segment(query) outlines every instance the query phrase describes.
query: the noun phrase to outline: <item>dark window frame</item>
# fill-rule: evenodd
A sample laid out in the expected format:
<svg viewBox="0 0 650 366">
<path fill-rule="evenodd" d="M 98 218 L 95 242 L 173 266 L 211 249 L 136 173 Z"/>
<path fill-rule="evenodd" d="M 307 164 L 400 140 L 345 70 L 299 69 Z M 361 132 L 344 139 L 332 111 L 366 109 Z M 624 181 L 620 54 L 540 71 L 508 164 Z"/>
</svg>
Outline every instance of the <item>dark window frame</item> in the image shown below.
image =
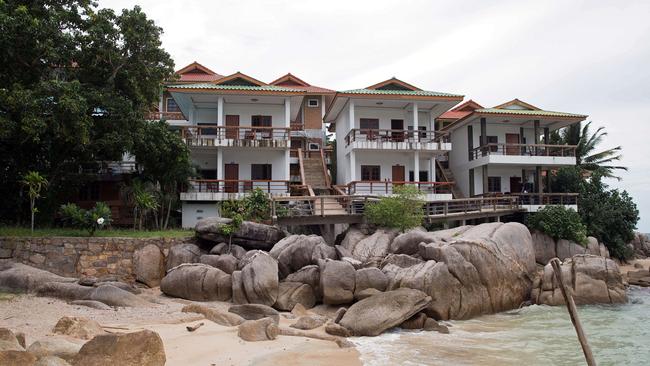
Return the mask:
<svg viewBox="0 0 650 366">
<path fill-rule="evenodd" d="M 379 165 L 361 165 L 361 170 L 360 168 L 361 176 L 361 181 L 380 181 L 381 179 L 381 166 Z"/>
<path fill-rule="evenodd" d="M 502 191 L 502 181 L 501 183 L 502 177 L 500 176 L 488 176 L 487 183 L 488 189 L 488 193 L 501 193 Z"/>
<path fill-rule="evenodd" d="M 268 181 L 272 180 L 272 164 L 251 164 L 251 180 L 263 180 Z"/>
</svg>

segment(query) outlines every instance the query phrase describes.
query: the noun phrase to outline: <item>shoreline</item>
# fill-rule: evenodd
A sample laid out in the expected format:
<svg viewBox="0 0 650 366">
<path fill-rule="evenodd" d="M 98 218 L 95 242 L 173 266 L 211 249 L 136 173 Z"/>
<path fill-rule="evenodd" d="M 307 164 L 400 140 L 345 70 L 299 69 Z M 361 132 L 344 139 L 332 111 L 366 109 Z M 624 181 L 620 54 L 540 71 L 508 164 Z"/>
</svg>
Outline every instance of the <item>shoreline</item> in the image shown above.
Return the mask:
<svg viewBox="0 0 650 366">
<path fill-rule="evenodd" d="M 299 366 L 336 364 L 343 366 L 355 366 L 362 365 L 359 352 L 355 347 L 341 348 L 334 342 L 302 337 L 279 335 L 274 341 L 248 342 L 240 339 L 237 334 L 237 327 L 226 327 L 205 319 L 202 315 L 181 312 L 181 308 L 192 301 L 170 298 L 160 294 L 159 289 L 143 290 L 143 296 L 158 302 L 149 307 L 133 308 L 119 308 L 115 310 L 99 310 L 77 305 L 71 305 L 59 299 L 40 297 L 30 294 L 10 294 L 0 301 L 0 328 L 8 328 L 15 332 L 25 332 L 27 346 L 37 340 L 51 337 L 64 338 L 79 343 L 78 339 L 52 334 L 51 330 L 59 319 L 64 316 L 83 316 L 97 321 L 109 332 L 125 332 L 147 329 L 157 332 L 163 340 L 168 365 L 254 365 L 258 366 L 282 364 Z M 201 304 L 225 309 L 232 304 L 221 302 L 206 302 Z M 200 323 L 205 324 L 194 332 L 188 332 L 185 326 Z M 294 322 L 281 316 L 280 325 L 287 327 Z"/>
</svg>

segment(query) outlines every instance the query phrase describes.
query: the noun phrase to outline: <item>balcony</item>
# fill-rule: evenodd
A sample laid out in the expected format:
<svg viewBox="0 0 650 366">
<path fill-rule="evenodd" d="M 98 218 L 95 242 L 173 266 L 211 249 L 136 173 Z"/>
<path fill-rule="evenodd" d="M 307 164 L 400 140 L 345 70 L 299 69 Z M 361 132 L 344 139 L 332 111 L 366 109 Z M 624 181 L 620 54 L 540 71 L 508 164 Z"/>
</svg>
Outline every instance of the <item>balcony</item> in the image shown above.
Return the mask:
<svg viewBox="0 0 650 366">
<path fill-rule="evenodd" d="M 290 182 L 285 180 L 209 180 L 201 179 L 199 180 L 189 180 L 188 191 L 180 193 L 180 199 L 184 201 L 220 201 L 241 198 L 253 190 L 258 188 L 271 196 L 285 196 L 289 195 L 289 190 Z"/>
<path fill-rule="evenodd" d="M 470 160 L 477 161 L 477 165 L 481 165 L 489 163 L 502 164 L 533 165 L 574 165 L 576 162 L 576 145 L 570 145 L 527 144 L 503 143 L 490 143 L 473 149 L 469 151 Z"/>
<path fill-rule="evenodd" d="M 289 135 L 290 128 L 278 127 L 240 126 L 231 126 L 201 125 L 181 128 L 181 136 L 187 145 L 193 147 L 259 147 L 286 148 L 290 146 Z"/>
<path fill-rule="evenodd" d="M 572 208 L 577 211 L 578 209 L 578 193 L 523 193 L 519 194 L 510 194 L 510 196 L 517 197 L 519 200 L 521 207 L 526 209 L 529 212 L 536 212 L 548 205 L 561 205 L 567 208 Z"/>
<path fill-rule="evenodd" d="M 415 186 L 423 195 L 426 201 L 441 200 L 448 200 L 452 199 L 452 187 L 454 183 L 446 182 L 400 182 L 387 180 L 385 181 L 353 181 L 346 186 L 347 195 L 366 195 L 389 196 L 393 194 L 395 187 L 407 185 Z"/>
<path fill-rule="evenodd" d="M 169 121 L 180 120 L 184 121 L 187 120 L 184 115 L 180 112 L 150 112 L 147 117 L 148 120 L 152 120 L 156 121 L 161 120 L 165 120 Z"/>
<path fill-rule="evenodd" d="M 417 130 L 419 131 L 407 130 L 377 129 L 352 129 L 345 138 L 345 146 L 353 148 L 364 149 L 410 150 L 450 150 L 451 146 L 449 138 L 449 135 L 429 130 Z"/>
</svg>

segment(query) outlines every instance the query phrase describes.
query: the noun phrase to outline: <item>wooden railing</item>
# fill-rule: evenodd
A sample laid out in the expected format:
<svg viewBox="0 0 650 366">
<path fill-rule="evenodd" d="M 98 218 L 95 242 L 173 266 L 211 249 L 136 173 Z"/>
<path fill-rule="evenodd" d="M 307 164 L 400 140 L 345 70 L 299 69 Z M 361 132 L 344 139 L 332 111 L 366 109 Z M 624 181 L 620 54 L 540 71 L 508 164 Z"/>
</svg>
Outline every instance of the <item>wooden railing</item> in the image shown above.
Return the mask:
<svg viewBox="0 0 650 366">
<path fill-rule="evenodd" d="M 425 206 L 425 216 L 430 217 L 439 217 L 460 216 L 479 213 L 500 212 L 506 212 L 515 211 L 520 209 L 519 198 L 510 196 L 505 196 L 501 197 L 489 197 L 471 198 L 429 202 Z"/>
<path fill-rule="evenodd" d="M 269 127 L 247 126 L 228 126 L 206 125 L 200 125 L 198 126 L 189 126 L 181 128 L 181 136 L 189 145 L 196 146 L 205 146 L 204 140 L 223 140 L 227 139 L 236 140 L 289 140 L 289 128 L 283 127 Z"/>
<path fill-rule="evenodd" d="M 482 156 L 495 155 L 529 156 L 543 156 L 566 157 L 575 157 L 576 149 L 576 145 L 559 145 L 537 144 L 491 143 L 470 150 L 470 155 L 472 159 L 477 159 Z"/>
<path fill-rule="evenodd" d="M 346 146 L 355 141 L 397 142 L 406 142 L 413 143 L 420 142 L 424 143 L 433 142 L 449 142 L 449 135 L 430 130 L 420 130 L 416 131 L 412 130 L 374 129 L 352 129 L 345 138 Z"/>
<path fill-rule="evenodd" d="M 354 181 L 348 184 L 346 192 L 351 195 L 381 195 L 392 194 L 395 186 L 412 185 L 418 188 L 419 191 L 424 194 L 450 194 L 454 182 L 423 182 L 387 181 Z"/>
<path fill-rule="evenodd" d="M 110 175 L 123 174 L 127 174 L 134 173 L 138 171 L 138 164 L 134 161 L 96 161 L 96 162 L 84 164 L 80 166 L 80 173 L 93 174 L 106 174 Z"/>
<path fill-rule="evenodd" d="M 301 184 L 306 184 L 306 180 L 304 172 L 304 165 L 303 150 L 299 148 L 298 150 L 297 148 L 297 154 L 299 161 L 299 167 L 301 180 Z"/>
<path fill-rule="evenodd" d="M 577 205 L 579 193 L 512 193 L 511 196 L 517 197 L 522 205 Z"/>
<path fill-rule="evenodd" d="M 291 121 L 290 126 L 291 131 L 300 131 L 304 130 L 304 124 L 300 122 L 292 122 Z"/>
<path fill-rule="evenodd" d="M 329 171 L 327 167 L 327 161 L 326 163 L 325 153 L 323 149 L 320 149 L 320 157 L 322 165 L 323 172 L 326 182 L 326 187 L 330 187 L 331 183 L 331 177 Z"/>
<path fill-rule="evenodd" d="M 246 193 L 258 188 L 269 194 L 289 194 L 289 181 L 283 180 L 225 180 L 203 179 L 189 180 L 188 192 L 199 192 L 222 193 Z"/>
<path fill-rule="evenodd" d="M 180 112 L 150 112 L 147 117 L 148 120 L 156 120 L 154 121 L 163 120 L 187 120 L 184 115 Z"/>
</svg>

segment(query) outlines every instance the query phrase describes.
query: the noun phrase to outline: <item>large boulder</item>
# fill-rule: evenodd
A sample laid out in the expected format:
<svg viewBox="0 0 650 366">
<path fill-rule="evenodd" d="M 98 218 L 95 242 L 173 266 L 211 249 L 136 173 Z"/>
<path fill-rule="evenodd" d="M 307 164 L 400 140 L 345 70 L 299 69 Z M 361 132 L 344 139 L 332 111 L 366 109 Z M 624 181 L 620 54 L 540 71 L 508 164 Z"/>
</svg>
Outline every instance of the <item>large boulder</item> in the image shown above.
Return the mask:
<svg viewBox="0 0 650 366">
<path fill-rule="evenodd" d="M 322 292 L 322 300 L 324 304 L 334 305 L 350 303 L 353 301 L 356 276 L 355 268 L 349 262 L 333 260 L 323 260 L 319 262 L 320 272 L 320 288 Z"/>
<path fill-rule="evenodd" d="M 210 254 L 206 255 L 201 255 L 199 262 L 205 264 L 206 264 L 219 269 L 228 274 L 232 274 L 237 268 L 238 262 L 237 258 L 231 254 L 225 254 L 219 255 Z"/>
<path fill-rule="evenodd" d="M 211 300 L 225 301 L 230 300 L 232 293 L 232 286 L 231 275 L 208 265 L 196 263 L 197 264 L 186 264 L 180 265 L 168 271 L 167 275 L 163 279 L 160 287 L 162 292 L 170 296 L 199 301 L 213 301 Z"/>
<path fill-rule="evenodd" d="M 133 257 L 133 268 L 136 281 L 140 282 L 150 287 L 155 287 L 160 285 L 160 281 L 164 277 L 165 271 L 164 255 L 163 254 L 159 247 L 153 244 L 150 244 L 135 251 Z"/>
<path fill-rule="evenodd" d="M 398 326 L 408 319 L 428 306 L 432 299 L 423 292 L 418 290 L 403 288 L 396 290 L 378 294 L 360 301 L 352 305 L 345 313 L 339 324 L 347 329 L 351 331 L 352 335 L 359 336 L 376 336 L 389 329 Z"/>
<path fill-rule="evenodd" d="M 83 317 L 63 316 L 54 327 L 52 333 L 64 335 L 87 340 L 92 339 L 94 336 L 106 333 L 100 325 L 96 321 Z"/>
<path fill-rule="evenodd" d="M 291 311 L 296 304 L 300 304 L 307 309 L 314 307 L 316 300 L 313 289 L 310 285 L 297 282 L 281 282 L 279 285 L 278 297 L 274 306 L 277 309 L 284 311 Z"/>
<path fill-rule="evenodd" d="M 593 237 L 588 237 L 586 245 L 581 245 L 565 239 L 555 240 L 549 236 L 536 230 L 531 233 L 533 244 L 535 251 L 535 258 L 537 263 L 545 265 L 553 258 L 567 259 L 579 254 L 590 254 L 609 258 L 609 252 L 602 243 L 599 243 L 597 239 Z"/>
<path fill-rule="evenodd" d="M 15 334 L 10 330 L 6 328 L 0 328 L 0 351 L 24 351 L 23 347 L 18 340 Z"/>
<path fill-rule="evenodd" d="M 394 230 L 384 229 L 377 229 L 372 235 L 361 237 L 357 230 L 349 230 L 342 242 L 341 246 L 347 250 L 351 257 L 363 263 L 377 261 L 375 262 L 380 262 L 386 255 L 390 253 L 390 247 L 393 239 L 397 236 L 398 232 Z"/>
<path fill-rule="evenodd" d="M 357 270 L 355 276 L 355 293 L 362 291 L 369 288 L 373 288 L 382 291 L 386 290 L 388 283 L 388 278 L 381 270 L 377 268 L 372 267 L 370 268 L 365 268 Z"/>
<path fill-rule="evenodd" d="M 631 243 L 630 243 L 635 252 L 636 256 L 641 258 L 645 258 L 650 256 L 650 240 L 646 234 L 638 233 L 640 232 L 635 232 L 634 238 Z"/>
<path fill-rule="evenodd" d="M 0 263 L 0 290 L 10 292 L 33 292 L 45 284 L 54 282 L 61 283 L 75 283 L 78 279 L 59 276 L 50 272 L 19 263 L 17 263 L 7 260 L 2 260 Z"/>
<path fill-rule="evenodd" d="M 277 338 L 279 331 L 278 327 L 274 321 L 269 318 L 264 318 L 257 320 L 248 320 L 238 326 L 238 336 L 245 341 L 260 341 L 273 340 Z"/>
<path fill-rule="evenodd" d="M 270 251 L 269 254 L 278 261 L 280 276 L 282 278 L 310 264 L 317 264 L 319 259 L 336 259 L 336 250 L 327 244 L 322 237 L 314 235 L 291 235 L 277 242 Z"/>
<path fill-rule="evenodd" d="M 625 289 L 619 267 L 613 260 L 598 256 L 581 254 L 565 260 L 561 265 L 564 282 L 577 305 L 607 303 L 623 303 L 627 301 Z M 544 268 L 543 275 L 535 281 L 531 295 L 533 303 L 551 305 L 561 305 L 565 302 L 550 262 Z"/>
<path fill-rule="evenodd" d="M 132 293 L 112 285 L 100 285 L 91 291 L 87 298 L 81 299 L 82 300 L 88 300 L 97 301 L 113 307 L 145 307 L 151 305 L 147 301 L 137 296 Z"/>
<path fill-rule="evenodd" d="M 74 366 L 161 366 L 165 365 L 166 357 L 162 340 L 158 334 L 150 330 L 143 330 L 130 333 L 119 333 L 100 335 L 97 336 L 83 345 L 73 361 Z"/>
<path fill-rule="evenodd" d="M 256 320 L 269 317 L 273 319 L 277 323 L 279 323 L 279 318 L 280 316 L 278 311 L 269 306 L 260 304 L 243 304 L 239 305 L 233 305 L 227 310 L 231 313 L 236 314 L 246 320 Z"/>
<path fill-rule="evenodd" d="M 418 289 L 431 296 L 432 301 L 426 310 L 427 315 L 436 319 L 465 319 L 478 315 L 499 312 L 515 308 L 528 299 L 536 269 L 534 251 L 530 233 L 526 227 L 517 223 L 492 223 L 469 227 L 463 227 L 461 231 L 444 230 L 434 242 L 420 244 L 419 253 L 426 261 L 404 269 L 390 263 L 382 269 L 389 279 L 388 289 L 404 287 Z"/>
<path fill-rule="evenodd" d="M 390 264 L 397 266 L 401 268 L 406 268 L 418 264 L 422 263 L 423 261 L 422 259 L 413 257 L 409 255 L 403 254 L 390 254 L 384 258 L 380 264 L 379 268 L 383 268 Z"/>
<path fill-rule="evenodd" d="M 320 270 L 318 265 L 310 265 L 304 267 L 293 273 L 292 273 L 285 278 L 284 281 L 289 282 L 297 282 L 309 285 L 312 287 L 318 301 L 321 297 L 320 293 Z"/>
<path fill-rule="evenodd" d="M 448 241 L 470 229 L 473 226 L 462 226 L 456 228 L 431 232 L 428 232 L 421 228 L 416 228 L 399 235 L 391 242 L 389 250 L 390 253 L 399 254 L 414 255 L 419 252 L 419 243 L 444 242 Z"/>
<path fill-rule="evenodd" d="M 245 266 L 241 269 L 241 277 L 244 291 L 248 302 L 272 306 L 276 301 L 278 295 L 279 279 L 278 266 L 277 261 L 270 256 L 266 252 L 256 251 L 250 258 Z"/>
<path fill-rule="evenodd" d="M 234 256 L 235 258 L 240 259 L 246 254 L 246 250 L 240 246 L 232 244 L 233 245 L 229 245 L 223 242 L 216 245 L 210 250 L 210 254 L 214 255 L 218 255 L 229 254 Z"/>
<path fill-rule="evenodd" d="M 31 366 L 36 364 L 37 357 L 32 354 L 25 351 L 11 350 L 5 351 L 0 351 L 0 365 L 23 366 Z"/>
<path fill-rule="evenodd" d="M 82 344 L 72 342 L 61 337 L 46 337 L 48 338 L 43 338 L 32 343 L 27 349 L 28 352 L 39 358 L 47 356 L 55 356 L 63 359 L 67 361 L 71 361 L 75 357 L 82 347 Z"/>
<path fill-rule="evenodd" d="M 182 264 L 189 263 L 195 263 L 199 262 L 200 257 L 202 253 L 201 249 L 197 245 L 189 243 L 185 243 L 172 246 L 169 250 L 167 258 L 166 269 L 167 271 Z"/>
<path fill-rule="evenodd" d="M 233 221 L 229 218 L 209 217 L 198 221 L 195 227 L 196 234 L 202 239 L 218 243 L 227 242 L 232 238 L 232 243 L 239 245 L 247 249 L 255 249 L 270 250 L 273 245 L 285 237 L 285 233 L 277 227 L 248 221 L 243 221 L 238 230 L 234 232 L 231 238 L 221 232 L 221 227 L 229 224 Z"/>
</svg>

